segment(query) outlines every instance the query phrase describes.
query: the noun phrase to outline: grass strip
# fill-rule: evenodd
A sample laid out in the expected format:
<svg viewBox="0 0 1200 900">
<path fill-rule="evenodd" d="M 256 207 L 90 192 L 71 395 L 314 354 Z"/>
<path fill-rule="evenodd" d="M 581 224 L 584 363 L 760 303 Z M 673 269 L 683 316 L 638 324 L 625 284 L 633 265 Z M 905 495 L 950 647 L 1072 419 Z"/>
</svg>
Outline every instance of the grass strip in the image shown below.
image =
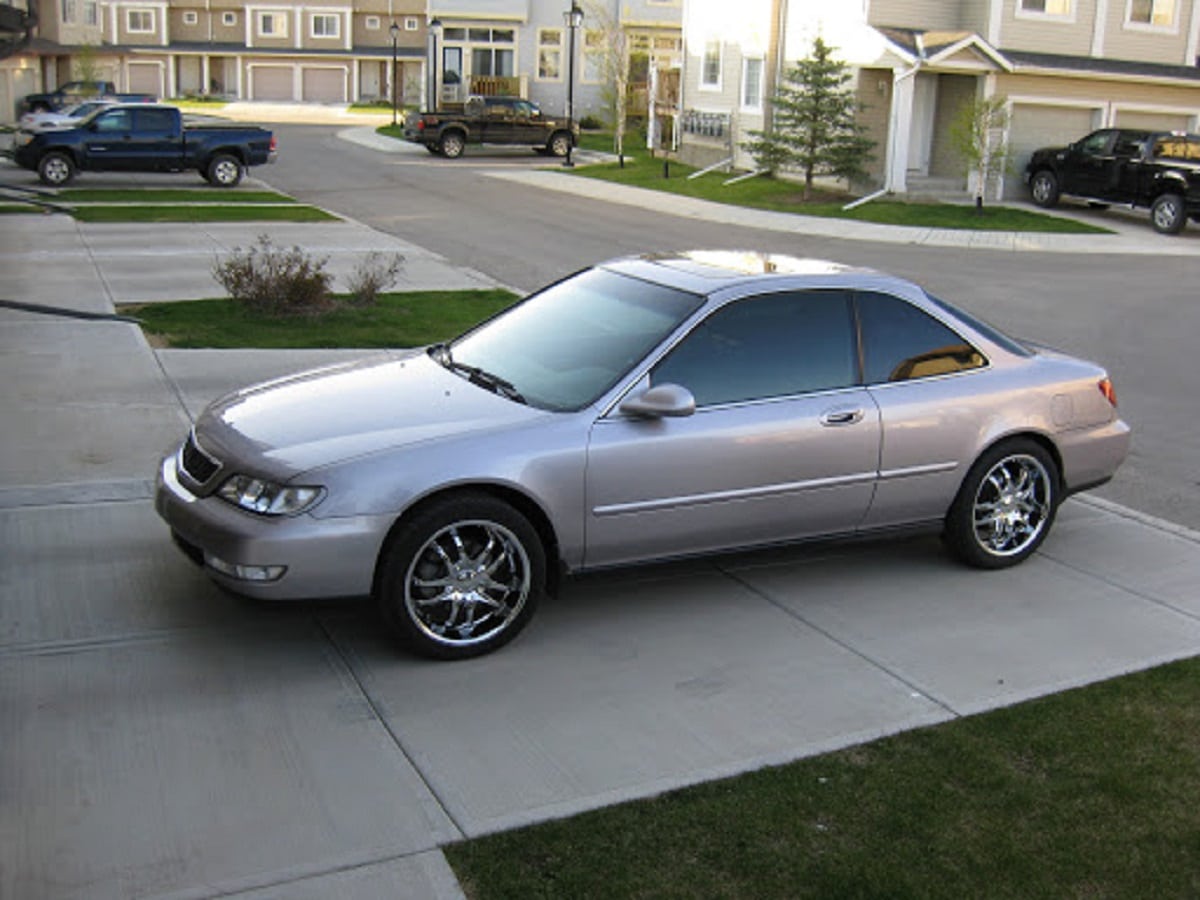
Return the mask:
<svg viewBox="0 0 1200 900">
<path fill-rule="evenodd" d="M 378 348 L 419 346 L 455 337 L 481 321 L 512 304 L 518 296 L 504 290 L 496 290 L 426 291 L 381 294 L 377 306 L 362 308 L 346 306 L 319 316 L 274 317 L 258 314 L 227 298 L 120 306 L 120 313 L 136 316 L 149 336 L 172 348 Z"/>
<path fill-rule="evenodd" d="M 190 206 L 118 206 L 92 205 L 75 207 L 70 214 L 79 221 L 91 223 L 218 222 L 316 222 L 341 221 L 339 218 L 314 207 L 300 205 L 288 206 L 258 206 L 251 204 L 240 206 L 199 204 Z"/>
<path fill-rule="evenodd" d="M 449 846 L 445 853 L 469 896 L 478 900 L 557 898 L 790 898 L 1132 898 L 1200 897 L 1200 657 L 1088 687 L 783 766 L 558 821 Z"/>
<path fill-rule="evenodd" d="M 692 179 L 686 177 L 697 169 L 672 161 L 665 165 L 662 158 L 655 159 L 639 152 L 628 156 L 624 169 L 616 163 L 584 166 L 562 171 L 568 174 L 738 206 L 820 217 L 839 218 L 883 224 L 963 230 L 1095 234 L 1111 234 L 1109 230 L 1072 220 L 1004 206 L 986 206 L 980 211 L 967 204 L 906 202 L 880 199 L 848 211 L 841 207 L 852 198 L 840 196 L 834 200 L 804 202 L 802 195 L 802 186 L 793 182 L 761 176 L 730 185 L 723 184 L 731 177 L 728 173 L 716 172 Z M 611 152 L 611 138 L 589 136 L 589 141 L 580 141 Z"/>
<path fill-rule="evenodd" d="M 288 204 L 297 202 L 294 198 L 277 192 L 264 190 L 218 189 L 210 187 L 170 189 L 151 188 L 137 189 L 71 188 L 58 190 L 56 197 L 59 202 L 74 203 L 153 203 L 252 204 L 257 203 Z"/>
</svg>

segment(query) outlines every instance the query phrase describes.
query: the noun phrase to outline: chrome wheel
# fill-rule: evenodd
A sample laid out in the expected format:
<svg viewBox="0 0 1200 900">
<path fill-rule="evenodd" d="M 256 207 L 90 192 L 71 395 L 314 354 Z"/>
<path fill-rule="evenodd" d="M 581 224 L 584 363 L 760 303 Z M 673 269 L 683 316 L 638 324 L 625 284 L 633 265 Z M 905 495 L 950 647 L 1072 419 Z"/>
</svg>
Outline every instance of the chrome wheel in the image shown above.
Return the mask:
<svg viewBox="0 0 1200 900">
<path fill-rule="evenodd" d="M 556 133 L 551 139 L 548 147 L 549 151 L 553 156 L 560 157 L 565 157 L 571 146 L 571 140 L 570 136 L 564 133 Z"/>
<path fill-rule="evenodd" d="M 442 136 L 440 143 L 440 151 L 442 155 L 448 158 L 457 158 L 462 155 L 465 147 L 465 142 L 463 137 L 456 132 L 451 132 Z"/>
<path fill-rule="evenodd" d="M 1015 565 L 1033 553 L 1046 537 L 1055 517 L 1059 500 L 1059 477 L 1056 462 L 1045 447 L 1032 439 L 1014 438 L 988 449 L 973 465 L 964 480 L 946 518 L 944 537 L 950 549 L 963 561 L 975 567 L 994 569 Z"/>
<path fill-rule="evenodd" d="M 1030 184 L 1032 198 L 1035 204 L 1044 207 L 1052 207 L 1057 203 L 1059 195 L 1057 180 L 1053 173 L 1044 170 L 1036 173 Z"/>
<path fill-rule="evenodd" d="M 532 589 L 530 561 L 521 543 L 512 532 L 497 523 L 485 521 L 463 521 L 449 525 L 431 537 L 418 553 L 405 577 L 405 605 L 414 623 L 434 641 L 452 646 L 468 646 L 485 641 L 506 628 L 520 615 Z"/>
<path fill-rule="evenodd" d="M 220 155 L 211 162 L 208 171 L 208 179 L 212 184 L 222 187 L 232 187 L 237 185 L 242 177 L 242 164 L 235 158 L 228 155 Z"/>
<path fill-rule="evenodd" d="M 41 181 L 47 185 L 56 187 L 65 185 L 72 180 L 74 173 L 74 166 L 70 158 L 60 153 L 50 153 L 41 160 L 38 172 Z"/>
<path fill-rule="evenodd" d="M 1151 208 L 1151 217 L 1153 226 L 1158 232 L 1168 234 L 1175 234 L 1182 230 L 1186 223 L 1183 198 L 1178 195 L 1174 194 L 1162 194 L 1154 201 Z"/>
<path fill-rule="evenodd" d="M 1049 474 L 1038 459 L 1025 455 L 1015 455 L 1003 459 L 990 469 L 982 481 L 976 494 L 973 515 L 976 540 L 984 551 L 1002 557 L 1017 556 L 1039 540 L 1049 523 L 1053 493 Z"/>
</svg>

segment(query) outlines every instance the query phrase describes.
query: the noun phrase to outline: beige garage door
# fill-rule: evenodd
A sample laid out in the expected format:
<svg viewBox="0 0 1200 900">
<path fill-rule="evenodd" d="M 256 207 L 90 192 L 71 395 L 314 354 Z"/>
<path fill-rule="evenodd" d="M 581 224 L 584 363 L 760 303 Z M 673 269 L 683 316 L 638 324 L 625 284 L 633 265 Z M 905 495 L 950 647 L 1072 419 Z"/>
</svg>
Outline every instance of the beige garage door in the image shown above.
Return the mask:
<svg viewBox="0 0 1200 900">
<path fill-rule="evenodd" d="M 1115 117 L 1115 124 L 1120 127 L 1153 130 L 1176 131 L 1189 131 L 1190 117 L 1186 115 L 1161 114 L 1157 113 L 1136 111 L 1122 111 L 1118 110 Z"/>
<path fill-rule="evenodd" d="M 149 94 L 157 98 L 162 96 L 163 92 L 162 79 L 162 67 L 156 63 L 132 63 L 128 64 L 128 81 L 130 93 L 136 93 Z"/>
<path fill-rule="evenodd" d="M 289 101 L 294 99 L 293 86 L 293 67 L 269 66 L 252 66 L 250 72 L 250 98 L 257 100 L 282 100 Z"/>
<path fill-rule="evenodd" d="M 346 72 L 344 68 L 303 68 L 302 73 L 302 82 L 303 100 L 315 102 L 329 102 L 338 103 L 346 101 Z"/>
<path fill-rule="evenodd" d="M 1010 130 L 1010 142 L 1016 174 L 1005 179 L 1005 197 L 1024 197 L 1025 189 L 1021 176 L 1032 152 L 1039 148 L 1049 146 L 1062 146 L 1086 135 L 1097 128 L 1098 112 L 1087 108 L 1048 106 L 1029 104 L 1014 104 L 1012 114 Z"/>
</svg>

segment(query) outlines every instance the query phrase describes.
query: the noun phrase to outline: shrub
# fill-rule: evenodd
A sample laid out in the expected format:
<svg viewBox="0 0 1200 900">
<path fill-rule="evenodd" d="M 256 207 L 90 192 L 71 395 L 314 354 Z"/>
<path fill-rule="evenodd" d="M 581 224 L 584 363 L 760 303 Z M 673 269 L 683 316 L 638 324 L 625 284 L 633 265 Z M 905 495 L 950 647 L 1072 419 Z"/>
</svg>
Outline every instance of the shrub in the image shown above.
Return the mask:
<svg viewBox="0 0 1200 900">
<path fill-rule="evenodd" d="M 236 247 L 226 260 L 214 263 L 213 276 L 225 289 L 233 300 L 244 303 L 257 312 L 278 316 L 317 313 L 332 308 L 330 289 L 332 277 L 323 270 L 329 258 L 314 259 L 295 245 L 289 251 L 274 247 L 268 235 L 259 235 L 257 243 L 246 250 Z"/>
<path fill-rule="evenodd" d="M 578 123 L 581 130 L 602 130 L 604 126 L 602 121 L 594 115 L 588 114 L 580 118 Z"/>
<path fill-rule="evenodd" d="M 371 251 L 359 263 L 349 278 L 347 284 L 350 296 L 347 301 L 350 305 L 362 307 L 375 305 L 379 294 L 392 286 L 396 281 L 405 258 L 399 254 L 392 254 L 390 260 L 378 251 Z"/>
</svg>

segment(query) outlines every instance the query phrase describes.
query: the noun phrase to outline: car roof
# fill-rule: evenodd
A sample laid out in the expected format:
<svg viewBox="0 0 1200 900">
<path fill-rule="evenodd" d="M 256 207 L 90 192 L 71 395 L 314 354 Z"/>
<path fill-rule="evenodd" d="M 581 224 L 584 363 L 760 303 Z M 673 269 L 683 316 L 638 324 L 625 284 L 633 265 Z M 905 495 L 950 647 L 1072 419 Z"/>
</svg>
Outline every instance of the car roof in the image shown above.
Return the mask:
<svg viewBox="0 0 1200 900">
<path fill-rule="evenodd" d="M 753 251 L 727 250 L 693 250 L 674 253 L 643 254 L 615 259 L 601 264 L 602 268 L 698 294 L 710 294 L 721 289 L 785 279 L 790 283 L 810 282 L 812 286 L 853 283 L 857 286 L 888 284 L 916 288 L 909 283 L 869 268 L 850 265 L 822 259 Z"/>
</svg>

